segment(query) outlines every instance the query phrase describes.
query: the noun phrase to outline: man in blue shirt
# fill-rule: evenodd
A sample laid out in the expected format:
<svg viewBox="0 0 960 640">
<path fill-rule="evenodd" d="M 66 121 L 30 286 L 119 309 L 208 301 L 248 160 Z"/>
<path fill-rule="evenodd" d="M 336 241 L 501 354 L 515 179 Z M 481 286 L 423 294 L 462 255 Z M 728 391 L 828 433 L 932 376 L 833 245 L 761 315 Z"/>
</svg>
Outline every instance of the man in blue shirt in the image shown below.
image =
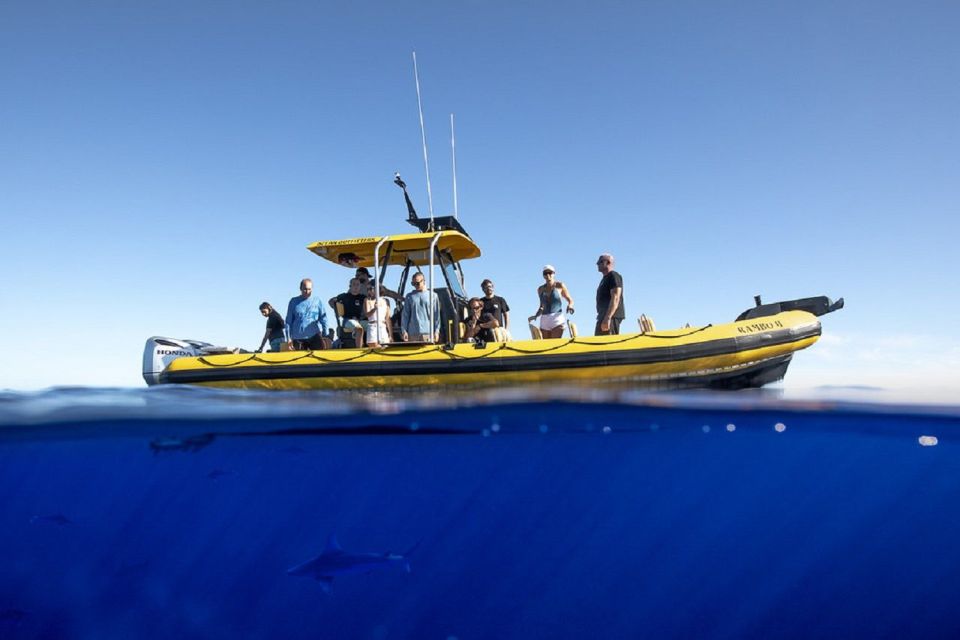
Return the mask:
<svg viewBox="0 0 960 640">
<path fill-rule="evenodd" d="M 319 296 L 312 296 L 312 279 L 303 279 L 300 284 L 301 295 L 294 297 L 289 301 L 286 317 L 286 324 L 294 350 L 319 350 L 325 348 L 323 338 L 327 332 L 327 321 L 322 301 Z"/>
<path fill-rule="evenodd" d="M 403 341 L 428 342 L 435 342 L 439 341 L 440 317 L 439 297 L 433 292 L 428 293 L 425 289 L 425 279 L 423 273 L 414 273 L 411 281 L 414 287 L 414 291 L 407 295 L 405 299 L 401 319 L 402 337 Z M 430 322 L 431 306 L 433 310 L 433 325 L 432 332 Z"/>
</svg>

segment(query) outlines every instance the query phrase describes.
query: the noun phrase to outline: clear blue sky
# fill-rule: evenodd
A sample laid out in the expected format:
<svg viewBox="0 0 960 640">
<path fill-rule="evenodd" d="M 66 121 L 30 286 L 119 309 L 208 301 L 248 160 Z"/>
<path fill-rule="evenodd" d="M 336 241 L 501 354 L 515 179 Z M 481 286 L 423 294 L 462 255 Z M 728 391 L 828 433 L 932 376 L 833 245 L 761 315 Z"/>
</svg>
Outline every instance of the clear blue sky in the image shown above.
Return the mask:
<svg viewBox="0 0 960 640">
<path fill-rule="evenodd" d="M 824 340 L 796 357 L 787 384 L 919 384 L 935 375 L 960 389 L 957 290 L 960 199 L 960 4 L 953 2 L 661 2 L 522 3 L 92 2 L 7 1 L 0 5 L 0 210 L 3 224 L 0 388 L 25 389 L 67 384 L 139 386 L 142 344 L 149 335 L 189 337 L 254 349 L 264 328 L 256 306 L 265 299 L 282 308 L 306 275 L 325 299 L 345 288 L 347 273 L 305 250 L 315 240 L 409 231 L 393 173 L 401 170 L 421 213 L 428 211 L 410 51 L 418 51 L 436 214 L 451 212 L 448 114 L 456 113 L 460 215 L 485 256 L 465 266 L 471 292 L 488 276 L 513 307 L 515 328 L 535 307 L 541 265 L 552 262 L 578 302 L 580 327 L 591 327 L 597 253 L 612 252 L 624 277 L 628 317 L 648 313 L 661 328 L 732 320 L 759 292 L 768 301 L 820 294 L 847 298 L 847 308 L 824 319 Z"/>
</svg>

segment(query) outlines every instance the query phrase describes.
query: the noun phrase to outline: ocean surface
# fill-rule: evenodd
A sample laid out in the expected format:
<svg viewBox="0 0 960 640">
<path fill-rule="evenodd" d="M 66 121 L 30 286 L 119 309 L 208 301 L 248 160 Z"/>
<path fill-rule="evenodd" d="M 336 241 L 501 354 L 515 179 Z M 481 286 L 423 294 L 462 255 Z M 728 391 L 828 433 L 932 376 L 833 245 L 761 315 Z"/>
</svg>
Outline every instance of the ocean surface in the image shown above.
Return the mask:
<svg viewBox="0 0 960 640">
<path fill-rule="evenodd" d="M 798 398 L 782 391 L 642 393 L 627 389 L 543 388 L 451 393 L 428 389 L 409 394 L 269 393 L 164 387 L 137 389 L 56 388 L 41 392 L 0 392 L 0 638 L 661 638 L 957 638 L 960 627 L 960 405 L 903 403 L 872 389 L 826 389 Z"/>
</svg>

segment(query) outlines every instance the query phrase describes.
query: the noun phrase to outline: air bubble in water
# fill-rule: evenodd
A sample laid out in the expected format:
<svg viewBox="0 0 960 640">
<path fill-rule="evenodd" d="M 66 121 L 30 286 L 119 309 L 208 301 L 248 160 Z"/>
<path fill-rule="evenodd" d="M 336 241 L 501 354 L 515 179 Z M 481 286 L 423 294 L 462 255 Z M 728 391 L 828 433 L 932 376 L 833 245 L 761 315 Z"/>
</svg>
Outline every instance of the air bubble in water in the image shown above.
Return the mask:
<svg viewBox="0 0 960 640">
<path fill-rule="evenodd" d="M 500 424 L 496 422 L 492 423 L 494 424 L 491 424 L 490 430 L 495 433 L 499 432 L 501 428 Z"/>
<path fill-rule="evenodd" d="M 411 422 L 409 426 L 410 430 L 413 431 L 417 431 L 419 428 L 419 423 L 417 422 Z"/>
<path fill-rule="evenodd" d="M 609 426 L 604 426 L 602 427 L 602 431 L 604 434 L 608 434 L 612 432 L 612 428 Z"/>
<path fill-rule="evenodd" d="M 548 432 L 549 428 L 546 424 L 540 424 L 538 428 L 540 433 L 544 434 Z"/>
<path fill-rule="evenodd" d="M 726 425 L 726 429 L 727 431 L 732 433 L 736 430 L 736 426 L 732 423 Z"/>
<path fill-rule="evenodd" d="M 481 433 L 483 437 L 488 437 L 491 435 L 491 431 L 489 429 L 485 428 L 484 428 Z"/>
<path fill-rule="evenodd" d="M 938 438 L 934 436 L 924 435 L 920 436 L 918 440 L 920 445 L 926 447 L 936 446 L 938 443 Z"/>
<path fill-rule="evenodd" d="M 710 432 L 711 431 L 711 427 L 708 425 L 703 425 L 702 428 L 702 430 L 705 434 Z"/>
<path fill-rule="evenodd" d="M 783 433 L 786 429 L 786 425 L 780 422 L 779 422 L 774 425 L 774 430 L 779 433 Z"/>
</svg>

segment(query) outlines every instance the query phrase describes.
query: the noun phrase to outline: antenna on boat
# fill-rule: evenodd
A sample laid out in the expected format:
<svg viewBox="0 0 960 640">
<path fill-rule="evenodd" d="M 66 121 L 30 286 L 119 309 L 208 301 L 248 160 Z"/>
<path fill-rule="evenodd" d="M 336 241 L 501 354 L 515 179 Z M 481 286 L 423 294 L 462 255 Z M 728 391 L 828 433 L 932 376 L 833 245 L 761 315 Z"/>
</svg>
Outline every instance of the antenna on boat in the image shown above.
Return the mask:
<svg viewBox="0 0 960 640">
<path fill-rule="evenodd" d="M 452 112 L 450 115 L 451 143 L 453 178 L 453 193 L 454 217 L 458 219 L 457 181 L 455 143 L 454 115 Z"/>
<path fill-rule="evenodd" d="M 412 222 L 418 220 L 418 216 L 407 191 L 405 182 L 402 179 L 399 172 L 395 173 L 394 183 L 401 188 L 403 192 L 408 213 L 408 220 Z"/>
<path fill-rule="evenodd" d="M 420 87 L 418 69 L 415 51 L 413 51 L 413 59 L 418 103 L 418 107 L 421 131 L 425 168 L 428 198 L 428 205 L 432 227 L 433 219 L 432 194 L 429 169 L 427 146 L 425 136 L 425 129 L 422 108 L 421 92 Z"/>
</svg>

